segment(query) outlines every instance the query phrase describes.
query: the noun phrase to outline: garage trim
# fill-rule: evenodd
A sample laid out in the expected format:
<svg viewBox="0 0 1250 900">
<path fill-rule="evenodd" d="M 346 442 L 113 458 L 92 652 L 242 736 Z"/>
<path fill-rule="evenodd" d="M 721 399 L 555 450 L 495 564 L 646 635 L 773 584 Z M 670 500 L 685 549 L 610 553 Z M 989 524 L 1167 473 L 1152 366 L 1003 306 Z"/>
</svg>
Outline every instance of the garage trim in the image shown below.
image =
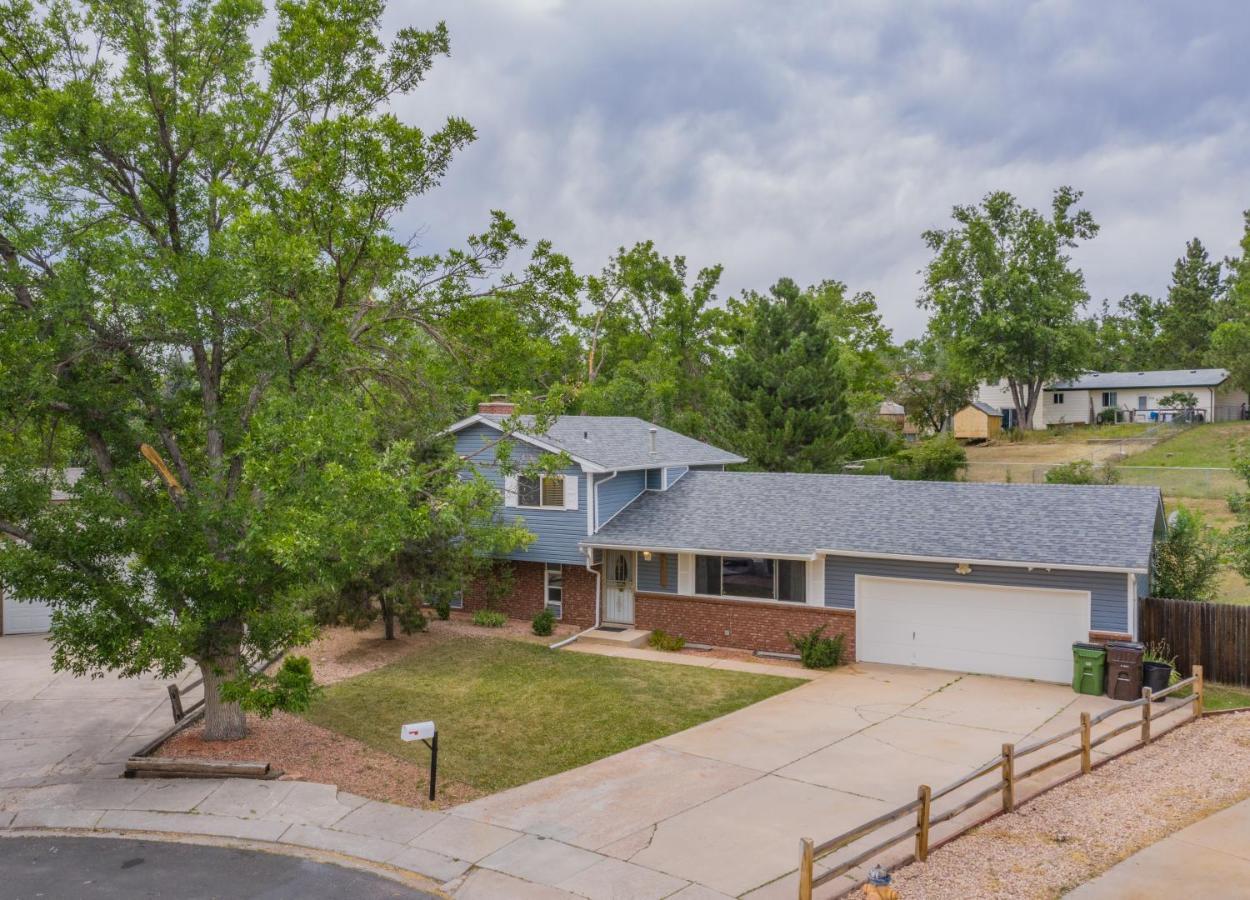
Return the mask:
<svg viewBox="0 0 1250 900">
<path fill-rule="evenodd" d="M 1082 629 L 1078 639 L 1088 640 L 1092 610 L 1092 592 L 1088 590 L 1061 588 L 1049 588 L 1029 586 L 963 583 L 954 581 L 871 575 L 856 573 L 854 577 L 854 588 L 856 619 L 856 639 L 857 657 L 865 646 L 863 630 L 865 623 L 867 606 L 862 603 L 865 581 L 872 583 L 890 583 L 913 586 L 918 589 L 929 588 L 949 593 L 961 591 L 966 592 L 1027 593 L 1037 595 L 1053 594 L 1079 599 L 1083 606 Z M 1008 677 L 1038 678 L 1039 676 L 1004 675 Z M 971 666 L 963 671 L 974 670 Z M 940 665 L 933 668 L 945 668 Z M 962 669 L 950 669 L 957 672 Z"/>
</svg>

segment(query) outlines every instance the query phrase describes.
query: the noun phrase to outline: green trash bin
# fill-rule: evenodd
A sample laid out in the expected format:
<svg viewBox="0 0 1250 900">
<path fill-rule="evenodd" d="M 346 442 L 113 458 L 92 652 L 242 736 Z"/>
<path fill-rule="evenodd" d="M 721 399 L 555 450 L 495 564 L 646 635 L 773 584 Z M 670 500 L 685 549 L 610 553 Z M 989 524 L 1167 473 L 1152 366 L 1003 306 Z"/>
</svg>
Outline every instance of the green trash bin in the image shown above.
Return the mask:
<svg viewBox="0 0 1250 900">
<path fill-rule="evenodd" d="M 1072 645 L 1074 666 L 1072 687 L 1076 693 L 1099 696 L 1103 694 L 1107 653 L 1105 647 L 1099 645 L 1077 642 Z"/>
</svg>

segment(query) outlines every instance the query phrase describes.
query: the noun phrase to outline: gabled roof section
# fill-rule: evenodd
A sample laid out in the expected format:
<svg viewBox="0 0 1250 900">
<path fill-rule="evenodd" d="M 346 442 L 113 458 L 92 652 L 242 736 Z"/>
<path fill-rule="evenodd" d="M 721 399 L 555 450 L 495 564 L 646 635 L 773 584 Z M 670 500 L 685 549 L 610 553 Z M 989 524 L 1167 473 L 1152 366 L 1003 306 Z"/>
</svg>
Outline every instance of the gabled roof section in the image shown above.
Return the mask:
<svg viewBox="0 0 1250 900">
<path fill-rule="evenodd" d="M 979 400 L 974 400 L 970 405 L 980 411 L 991 417 L 1001 416 L 1002 412 L 998 409 L 990 404 Z"/>
<path fill-rule="evenodd" d="M 1109 389 L 1211 387 L 1219 385 L 1228 379 L 1229 373 L 1226 369 L 1210 368 L 1206 369 L 1157 370 L 1119 372 L 1093 372 L 1084 374 L 1073 379 L 1052 384 L 1048 389 L 1055 390 L 1104 390 Z"/>
<path fill-rule="evenodd" d="M 549 452 L 563 452 L 588 471 L 604 471 L 659 468 L 670 466 L 728 465 L 745 462 L 743 457 L 635 417 L 557 416 L 545 434 L 527 434 L 523 425 L 533 423 L 533 417 L 521 416 L 522 429 L 514 433 L 517 438 Z M 475 423 L 485 424 L 502 432 L 509 417 L 495 414 L 477 414 L 455 424 L 447 430 L 453 433 Z M 651 431 L 655 428 L 655 454 L 651 452 Z"/>
<path fill-rule="evenodd" d="M 820 553 L 903 559 L 936 559 L 1049 568 L 1139 572 L 1148 571 L 1156 524 L 1162 511 L 1160 490 L 1154 487 L 1049 485 L 898 481 L 882 476 L 691 472 L 664 493 L 646 493 L 582 545 L 660 550 L 812 557 Z"/>
</svg>

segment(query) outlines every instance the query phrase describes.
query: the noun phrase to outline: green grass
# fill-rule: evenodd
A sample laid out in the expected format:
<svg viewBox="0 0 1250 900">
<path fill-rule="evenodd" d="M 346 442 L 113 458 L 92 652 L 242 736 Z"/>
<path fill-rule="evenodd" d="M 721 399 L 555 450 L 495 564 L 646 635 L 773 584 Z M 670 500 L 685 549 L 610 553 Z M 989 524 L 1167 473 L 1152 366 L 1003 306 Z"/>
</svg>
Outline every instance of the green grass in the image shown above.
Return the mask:
<svg viewBox="0 0 1250 900">
<path fill-rule="evenodd" d="M 374 748 L 427 765 L 428 750 L 419 744 L 402 744 L 398 736 L 402 723 L 433 719 L 440 734 L 440 774 L 490 793 L 573 768 L 737 710 L 804 683 L 798 679 L 556 651 L 538 645 L 500 638 L 462 637 L 416 652 L 390 665 L 328 687 L 306 716 L 313 723 L 358 739 Z"/>
<path fill-rule="evenodd" d="M 1250 707 L 1250 689 L 1216 684 L 1205 684 L 1204 688 L 1203 705 L 1206 710 L 1232 709 Z"/>
<path fill-rule="evenodd" d="M 1035 443 L 1080 443 L 1092 440 L 1115 440 L 1142 437 L 1151 426 L 1144 423 L 1120 423 L 1114 424 L 1083 426 L 1066 426 L 1026 431 L 1013 432 L 1006 439 L 1012 442 Z"/>
<path fill-rule="evenodd" d="M 1250 449 L 1250 423 L 1244 422 L 1225 423 L 1197 425 L 1183 430 L 1176 435 L 1124 460 L 1122 464 L 1132 466 L 1156 466 L 1229 468 L 1236 460 L 1238 450 Z"/>
</svg>

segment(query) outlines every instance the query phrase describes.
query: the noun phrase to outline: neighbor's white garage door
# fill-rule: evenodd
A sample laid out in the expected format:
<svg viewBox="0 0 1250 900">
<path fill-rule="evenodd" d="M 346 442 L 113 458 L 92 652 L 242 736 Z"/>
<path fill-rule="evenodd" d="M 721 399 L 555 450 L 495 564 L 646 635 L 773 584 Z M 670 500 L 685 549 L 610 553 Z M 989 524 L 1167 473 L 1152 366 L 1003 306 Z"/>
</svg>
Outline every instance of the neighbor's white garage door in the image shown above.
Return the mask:
<svg viewBox="0 0 1250 900">
<path fill-rule="evenodd" d="M 856 576 L 856 655 L 859 660 L 1062 682 L 1072 679 L 1071 643 L 1089 640 L 1090 598 L 1089 592 L 973 585 L 963 583 Z"/>
<path fill-rule="evenodd" d="M 44 633 L 50 629 L 51 609 L 47 604 L 40 602 L 19 602 L 8 593 L 0 589 L 3 619 L 0 623 L 1 634 Z"/>
</svg>

